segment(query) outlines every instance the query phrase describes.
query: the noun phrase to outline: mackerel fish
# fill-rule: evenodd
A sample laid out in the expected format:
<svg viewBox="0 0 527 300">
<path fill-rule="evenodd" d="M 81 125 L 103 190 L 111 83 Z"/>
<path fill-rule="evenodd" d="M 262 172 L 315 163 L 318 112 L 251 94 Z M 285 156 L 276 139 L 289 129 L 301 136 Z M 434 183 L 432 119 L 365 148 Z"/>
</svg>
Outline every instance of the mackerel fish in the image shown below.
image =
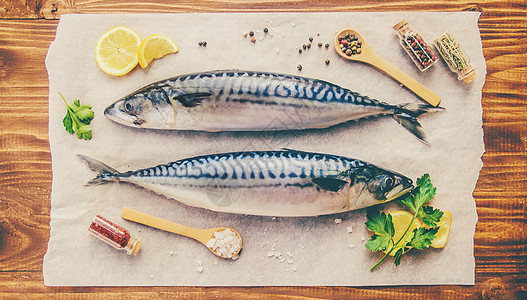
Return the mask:
<svg viewBox="0 0 527 300">
<path fill-rule="evenodd" d="M 119 100 L 106 108 L 105 115 L 115 122 L 136 128 L 165 129 L 205 131 L 242 131 L 299 130 L 314 128 L 324 128 L 359 119 L 389 115 L 423 142 L 425 134 L 416 118 L 434 108 L 426 105 L 412 104 L 392 105 L 368 97 L 325 81 L 297 76 L 260 72 L 230 70 L 228 71 L 213 71 L 180 76 L 152 83 Z"/>
<path fill-rule="evenodd" d="M 130 183 L 181 202 L 187 205 L 221 212 L 253 215 L 298 217 L 303 216 L 315 216 L 345 212 L 388 202 L 405 194 L 413 188 L 412 180 L 400 174 L 380 168 L 360 160 L 335 155 L 305 152 L 285 149 L 280 151 L 263 151 L 237 152 L 207 155 L 194 157 L 135 171 L 130 171 L 122 173 L 107 165 L 90 157 L 79 155 L 98 176 L 87 184 L 92 185 L 114 182 Z"/>
</svg>

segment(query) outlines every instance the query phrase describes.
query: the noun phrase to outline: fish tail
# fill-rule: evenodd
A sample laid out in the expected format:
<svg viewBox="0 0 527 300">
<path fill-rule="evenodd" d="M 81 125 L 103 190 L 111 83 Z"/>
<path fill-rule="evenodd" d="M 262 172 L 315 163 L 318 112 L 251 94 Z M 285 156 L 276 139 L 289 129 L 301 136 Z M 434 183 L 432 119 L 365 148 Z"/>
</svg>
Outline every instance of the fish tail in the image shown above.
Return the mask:
<svg viewBox="0 0 527 300">
<path fill-rule="evenodd" d="M 420 104 L 406 104 L 404 105 L 398 106 L 394 109 L 393 118 L 406 129 L 416 136 L 419 140 L 428 145 L 425 134 L 421 125 L 417 119 L 420 116 L 424 114 L 445 109 L 441 107 L 432 107 L 428 105 Z"/>
<path fill-rule="evenodd" d="M 118 181 L 118 177 L 121 173 L 115 169 L 109 166 L 102 162 L 90 157 L 84 155 L 78 154 L 77 156 L 88 165 L 91 170 L 96 172 L 99 174 L 95 178 L 89 181 L 86 185 L 94 185 L 103 184 L 107 182 L 114 181 Z"/>
</svg>

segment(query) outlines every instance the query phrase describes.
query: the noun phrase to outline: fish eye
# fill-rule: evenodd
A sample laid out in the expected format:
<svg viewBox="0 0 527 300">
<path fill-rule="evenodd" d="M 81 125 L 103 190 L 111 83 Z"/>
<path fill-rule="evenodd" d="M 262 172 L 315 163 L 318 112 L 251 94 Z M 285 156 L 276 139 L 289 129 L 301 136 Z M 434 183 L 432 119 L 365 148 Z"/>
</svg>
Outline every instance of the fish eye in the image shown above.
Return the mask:
<svg viewBox="0 0 527 300">
<path fill-rule="evenodd" d="M 394 182 L 393 178 L 389 177 L 386 177 L 384 180 L 383 185 L 385 189 L 391 189 L 393 186 Z"/>
<path fill-rule="evenodd" d="M 132 114 L 134 110 L 134 105 L 130 102 L 132 101 L 126 101 L 124 104 L 124 108 L 125 112 L 129 113 L 127 114 Z"/>
</svg>

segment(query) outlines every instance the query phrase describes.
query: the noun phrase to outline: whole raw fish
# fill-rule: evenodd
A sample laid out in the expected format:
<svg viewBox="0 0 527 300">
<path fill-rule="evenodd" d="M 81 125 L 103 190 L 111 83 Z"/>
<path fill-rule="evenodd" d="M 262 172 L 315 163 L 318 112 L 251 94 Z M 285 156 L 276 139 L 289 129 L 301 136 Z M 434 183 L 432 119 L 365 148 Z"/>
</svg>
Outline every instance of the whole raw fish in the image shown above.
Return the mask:
<svg viewBox="0 0 527 300">
<path fill-rule="evenodd" d="M 417 104 L 393 105 L 378 101 L 325 81 L 297 76 L 259 72 L 230 70 L 232 71 L 216 71 L 180 76 L 160 81 L 146 86 L 114 103 L 105 109 L 105 115 L 114 121 L 125 125 L 140 128 L 210 131 L 253 131 L 276 130 L 299 130 L 313 128 L 325 128 L 345 122 L 370 117 L 389 115 L 424 142 L 424 134 L 417 117 L 427 112 L 431 107 Z"/>
<path fill-rule="evenodd" d="M 313 153 L 290 150 L 266 151 L 238 152 L 208 155 L 184 159 L 150 168 L 122 173 L 90 157 L 79 155 L 92 169 L 100 174 L 87 184 L 90 185 L 111 182 L 124 182 L 134 184 L 194 207 L 199 207 L 221 212 L 273 216 L 313 216 L 345 212 L 387 202 L 405 194 L 413 188 L 412 180 L 404 176 L 375 166 L 359 160 L 334 155 Z"/>
</svg>

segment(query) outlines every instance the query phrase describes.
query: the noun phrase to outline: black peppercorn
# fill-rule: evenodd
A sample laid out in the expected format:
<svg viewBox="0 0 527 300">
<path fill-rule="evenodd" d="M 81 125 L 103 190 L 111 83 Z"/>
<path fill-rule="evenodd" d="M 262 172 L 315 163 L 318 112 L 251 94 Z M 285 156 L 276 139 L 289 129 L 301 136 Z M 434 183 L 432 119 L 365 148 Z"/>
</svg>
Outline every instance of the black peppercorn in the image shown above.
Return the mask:
<svg viewBox="0 0 527 300">
<path fill-rule="evenodd" d="M 300 72 L 302 69 L 302 65 L 299 64 L 297 67 L 297 68 Z"/>
</svg>

